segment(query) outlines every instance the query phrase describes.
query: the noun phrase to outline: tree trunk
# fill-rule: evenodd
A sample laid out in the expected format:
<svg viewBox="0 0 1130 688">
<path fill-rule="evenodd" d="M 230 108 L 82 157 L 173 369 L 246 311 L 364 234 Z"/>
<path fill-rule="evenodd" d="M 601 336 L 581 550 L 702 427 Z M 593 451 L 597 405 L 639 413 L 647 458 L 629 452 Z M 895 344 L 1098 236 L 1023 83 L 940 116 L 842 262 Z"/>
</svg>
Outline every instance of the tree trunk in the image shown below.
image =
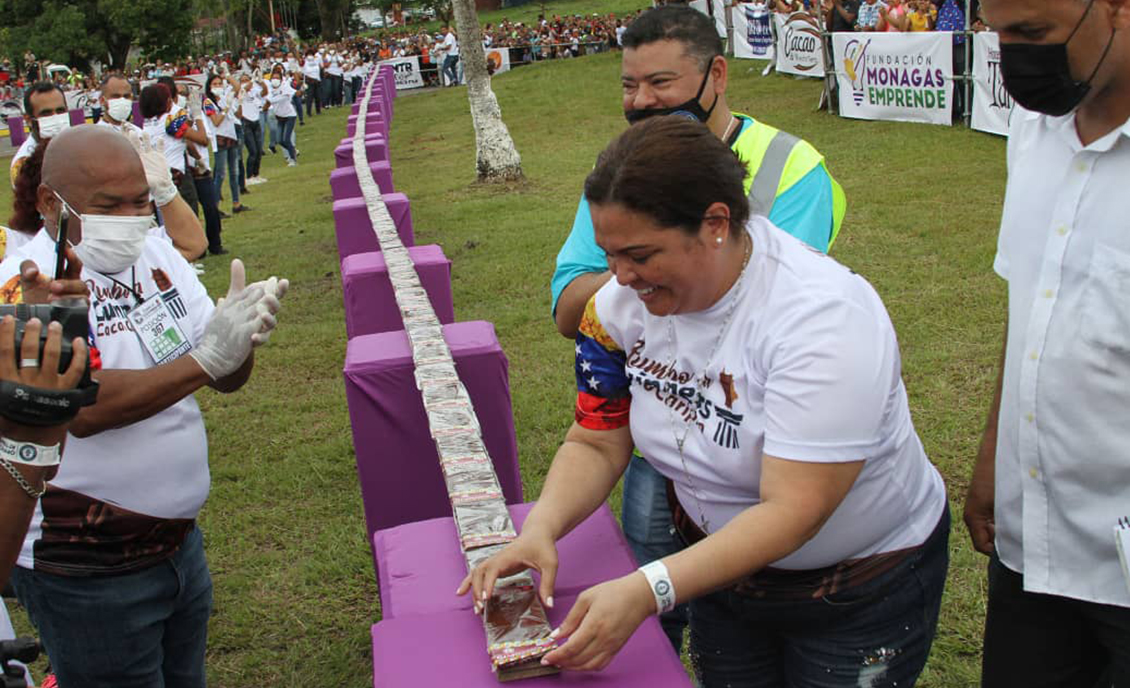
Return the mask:
<svg viewBox="0 0 1130 688">
<path fill-rule="evenodd" d="M 520 156 L 502 118 L 498 102 L 492 90 L 482 43 L 482 35 L 475 7 L 474 0 L 453 0 L 452 5 L 454 11 L 458 33 L 460 59 L 464 61 L 464 70 L 468 87 L 468 96 L 476 139 L 476 165 L 479 180 L 488 182 L 517 180 L 523 178 Z"/>
</svg>

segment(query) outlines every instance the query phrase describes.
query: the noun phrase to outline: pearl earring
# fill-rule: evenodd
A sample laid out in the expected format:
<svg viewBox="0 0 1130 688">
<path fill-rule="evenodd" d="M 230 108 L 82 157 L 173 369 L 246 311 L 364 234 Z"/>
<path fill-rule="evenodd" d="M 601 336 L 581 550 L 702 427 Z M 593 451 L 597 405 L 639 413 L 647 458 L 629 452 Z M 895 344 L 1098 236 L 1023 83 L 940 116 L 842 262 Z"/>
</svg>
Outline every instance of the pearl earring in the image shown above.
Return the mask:
<svg viewBox="0 0 1130 688">
<path fill-rule="evenodd" d="M 723 239 L 720 237 L 716 237 L 716 244 L 720 245 L 723 243 Z"/>
</svg>

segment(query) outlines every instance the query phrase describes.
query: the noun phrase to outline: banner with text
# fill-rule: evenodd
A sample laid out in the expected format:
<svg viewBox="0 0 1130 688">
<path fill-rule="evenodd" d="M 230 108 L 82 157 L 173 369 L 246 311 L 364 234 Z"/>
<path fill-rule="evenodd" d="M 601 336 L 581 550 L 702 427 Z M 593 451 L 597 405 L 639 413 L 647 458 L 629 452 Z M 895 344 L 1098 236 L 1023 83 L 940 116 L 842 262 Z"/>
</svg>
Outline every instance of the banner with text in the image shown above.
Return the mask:
<svg viewBox="0 0 1130 688">
<path fill-rule="evenodd" d="M 771 22 L 771 12 L 764 5 L 748 3 L 734 5 L 733 12 L 734 52 L 735 58 L 754 59 L 769 59 L 773 41 Z"/>
<path fill-rule="evenodd" d="M 1007 135 L 1014 102 L 1004 86 L 1000 70 L 1000 51 L 998 34 L 992 32 L 980 32 L 973 35 L 973 68 L 972 72 L 974 81 L 973 106 L 971 125 L 972 129 L 1003 135 Z"/>
<path fill-rule="evenodd" d="M 493 65 L 493 74 L 496 75 L 510 70 L 510 50 L 505 47 L 495 49 L 486 49 L 486 60 Z"/>
<path fill-rule="evenodd" d="M 388 64 L 394 69 L 395 86 L 397 90 L 419 88 L 425 85 L 420 71 L 419 56 L 410 57 L 393 58 L 378 62 L 378 65 Z"/>
<path fill-rule="evenodd" d="M 946 125 L 952 125 L 952 99 L 954 87 L 952 79 L 952 36 L 950 32 L 892 33 L 859 33 L 837 32 L 832 34 L 835 73 L 839 89 L 840 116 L 864 119 L 918 122 Z"/>
<path fill-rule="evenodd" d="M 724 40 L 728 37 L 728 30 L 726 16 L 727 9 L 724 0 L 712 0 L 713 18 L 718 36 Z"/>
<path fill-rule="evenodd" d="M 789 15 L 775 14 L 777 39 L 776 48 L 776 70 L 781 73 L 820 78 L 825 78 L 825 60 L 820 28 L 814 17 L 806 13 L 798 12 Z"/>
</svg>

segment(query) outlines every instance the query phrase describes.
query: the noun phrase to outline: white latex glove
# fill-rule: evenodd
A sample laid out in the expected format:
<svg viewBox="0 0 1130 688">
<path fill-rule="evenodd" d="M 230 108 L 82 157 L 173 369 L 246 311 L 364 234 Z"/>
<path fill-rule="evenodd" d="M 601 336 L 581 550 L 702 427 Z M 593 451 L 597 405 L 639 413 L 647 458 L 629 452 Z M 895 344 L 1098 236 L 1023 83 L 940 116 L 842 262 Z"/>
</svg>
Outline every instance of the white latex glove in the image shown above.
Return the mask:
<svg viewBox="0 0 1130 688">
<path fill-rule="evenodd" d="M 252 337 L 265 327 L 274 328 L 274 315 L 262 313 L 258 303 L 265 298 L 262 286 L 246 286 L 245 268 L 240 260 L 236 259 L 231 262 L 231 279 L 228 294 L 218 302 L 215 310 L 199 342 L 190 354 L 214 381 L 230 375 L 240 368 L 250 355 L 253 344 Z M 276 311 L 278 302 L 275 298 Z"/>
<path fill-rule="evenodd" d="M 188 100 L 189 115 L 194 124 L 201 116 L 202 112 L 202 103 L 201 96 L 194 93 L 190 93 Z"/>
<path fill-rule="evenodd" d="M 151 194 L 158 207 L 163 207 L 174 199 L 178 193 L 173 181 L 169 165 L 164 153 L 163 141 L 153 144 L 148 134 L 132 129 L 124 131 L 131 144 L 137 152 L 143 164 Z"/>
<path fill-rule="evenodd" d="M 275 316 L 281 307 L 281 300 L 289 290 L 289 281 L 272 276 L 268 279 L 260 282 L 253 283 L 250 287 L 262 287 L 264 295 L 262 299 L 258 302 L 257 307 L 260 313 L 264 318 L 264 324 L 260 331 L 252 336 L 252 343 L 254 347 L 267 343 L 277 323 Z"/>
</svg>

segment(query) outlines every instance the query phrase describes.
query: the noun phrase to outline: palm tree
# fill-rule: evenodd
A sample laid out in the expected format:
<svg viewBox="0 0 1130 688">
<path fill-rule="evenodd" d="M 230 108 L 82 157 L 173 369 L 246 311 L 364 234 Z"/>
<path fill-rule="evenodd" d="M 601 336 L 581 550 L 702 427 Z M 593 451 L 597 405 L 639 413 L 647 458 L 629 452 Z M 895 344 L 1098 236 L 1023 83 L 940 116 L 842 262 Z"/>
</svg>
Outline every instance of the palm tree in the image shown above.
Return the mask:
<svg viewBox="0 0 1130 688">
<path fill-rule="evenodd" d="M 468 96 L 476 138 L 476 166 L 479 181 L 510 181 L 523 178 L 520 156 L 506 127 L 495 95 L 492 90 L 482 43 L 482 37 L 474 0 L 452 0 L 458 34 L 460 57 L 463 61 L 468 90 Z"/>
</svg>

